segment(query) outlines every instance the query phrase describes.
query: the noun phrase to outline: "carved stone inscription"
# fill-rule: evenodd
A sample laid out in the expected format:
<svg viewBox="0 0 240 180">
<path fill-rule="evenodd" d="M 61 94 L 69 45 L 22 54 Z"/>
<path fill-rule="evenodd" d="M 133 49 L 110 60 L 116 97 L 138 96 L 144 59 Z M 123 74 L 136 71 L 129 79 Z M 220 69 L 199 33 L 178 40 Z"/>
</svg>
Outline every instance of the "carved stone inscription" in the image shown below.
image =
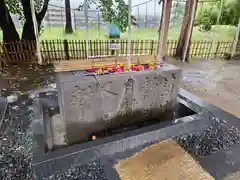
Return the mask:
<svg viewBox="0 0 240 180">
<path fill-rule="evenodd" d="M 136 101 L 135 97 L 135 93 L 136 89 L 134 86 L 135 80 L 131 77 L 130 77 L 125 81 L 123 90 L 122 97 L 119 103 L 119 110 L 117 110 L 117 115 L 120 116 L 125 116 L 132 117 L 133 119 L 133 114 L 135 110 Z"/>
<path fill-rule="evenodd" d="M 72 90 L 72 95 L 71 99 L 70 104 L 73 109 L 77 114 L 78 118 L 78 120 L 83 121 L 88 121 L 93 118 L 97 118 L 97 116 L 102 116 L 103 119 L 108 119 L 109 117 L 109 112 L 107 112 L 104 104 L 111 104 L 111 101 L 116 101 L 116 97 L 118 96 L 118 93 L 111 91 L 111 87 L 112 83 L 110 81 L 105 84 L 100 85 L 96 84 L 92 86 L 88 86 L 87 88 L 82 88 L 79 86 L 75 86 L 73 92 Z"/>
<path fill-rule="evenodd" d="M 164 110 L 167 105 L 171 104 L 173 99 L 176 99 L 177 93 L 177 89 L 180 79 L 181 70 L 175 68 L 172 73 L 169 67 L 166 71 L 162 70 L 161 72 L 151 71 L 142 73 L 140 72 L 130 73 L 115 75 L 105 75 L 94 78 L 90 77 L 84 77 L 84 80 L 80 78 L 71 82 L 62 82 L 67 83 L 62 91 L 62 104 L 63 108 L 61 108 L 64 112 L 64 121 L 66 122 L 67 136 L 68 142 L 72 143 L 76 141 L 86 140 L 86 138 L 97 131 L 102 131 L 106 128 L 117 127 L 120 122 L 129 121 L 133 122 L 141 120 L 147 120 L 151 117 L 157 116 L 161 112 Z M 118 117 L 124 117 L 122 118 L 116 118 Z M 172 75 L 174 71 L 174 76 Z"/>
</svg>

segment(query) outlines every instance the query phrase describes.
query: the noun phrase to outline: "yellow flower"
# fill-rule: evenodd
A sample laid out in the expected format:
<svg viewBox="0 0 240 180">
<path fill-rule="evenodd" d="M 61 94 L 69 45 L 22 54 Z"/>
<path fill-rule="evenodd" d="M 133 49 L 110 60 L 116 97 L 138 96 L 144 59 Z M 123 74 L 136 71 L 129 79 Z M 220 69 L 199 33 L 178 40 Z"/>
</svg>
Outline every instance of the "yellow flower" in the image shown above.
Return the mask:
<svg viewBox="0 0 240 180">
<path fill-rule="evenodd" d="M 102 72 L 102 69 L 99 69 L 95 71 L 98 73 Z"/>
<path fill-rule="evenodd" d="M 108 71 L 111 71 L 112 69 L 113 68 L 108 68 Z"/>
<path fill-rule="evenodd" d="M 153 66 L 149 66 L 149 69 L 152 70 L 155 68 Z"/>
<path fill-rule="evenodd" d="M 131 69 L 128 67 L 124 67 L 125 72 L 126 71 L 129 71 Z"/>
<path fill-rule="evenodd" d="M 124 67 L 124 64 L 120 64 L 120 67 Z"/>
<path fill-rule="evenodd" d="M 134 67 L 136 65 L 132 64 L 131 63 L 131 67 Z"/>
</svg>

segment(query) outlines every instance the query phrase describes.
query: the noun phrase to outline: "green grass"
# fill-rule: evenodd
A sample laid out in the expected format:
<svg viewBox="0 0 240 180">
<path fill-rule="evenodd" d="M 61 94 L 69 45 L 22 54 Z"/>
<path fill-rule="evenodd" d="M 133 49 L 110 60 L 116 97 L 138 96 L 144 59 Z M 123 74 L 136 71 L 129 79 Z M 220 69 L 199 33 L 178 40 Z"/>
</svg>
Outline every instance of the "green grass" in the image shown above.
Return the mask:
<svg viewBox="0 0 240 180">
<path fill-rule="evenodd" d="M 233 40 L 235 35 L 236 27 L 230 26 L 225 26 L 221 25 L 223 26 L 213 26 L 212 30 L 208 32 L 202 32 L 198 31 L 198 27 L 195 27 L 193 31 L 193 35 L 192 40 Z M 75 30 L 73 34 L 69 35 L 65 35 L 64 33 L 64 29 L 62 28 L 45 28 L 42 34 L 41 35 L 41 40 L 67 39 L 76 40 L 83 40 L 86 38 L 85 31 L 83 30 Z M 132 33 L 132 39 L 135 40 L 157 40 L 158 36 L 157 29 L 156 29 L 155 29 L 133 28 Z M 99 31 L 96 29 L 90 29 L 89 32 L 89 39 L 94 40 L 105 40 L 109 39 L 105 35 L 106 32 L 102 29 Z M 180 32 L 180 27 L 174 27 L 169 29 L 169 33 L 168 38 L 170 40 L 177 40 Z M 121 39 L 128 39 L 128 33 L 127 32 L 121 34 Z M 0 41 L 2 38 L 2 34 L 0 31 Z M 20 29 L 19 32 L 21 31 Z"/>
</svg>

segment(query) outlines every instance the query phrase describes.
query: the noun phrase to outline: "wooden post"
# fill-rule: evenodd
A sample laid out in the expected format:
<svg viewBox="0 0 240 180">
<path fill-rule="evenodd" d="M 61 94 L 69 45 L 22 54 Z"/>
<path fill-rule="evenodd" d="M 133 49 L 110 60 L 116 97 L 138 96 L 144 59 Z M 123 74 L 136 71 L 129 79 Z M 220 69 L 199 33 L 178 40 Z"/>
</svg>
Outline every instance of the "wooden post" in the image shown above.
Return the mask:
<svg viewBox="0 0 240 180">
<path fill-rule="evenodd" d="M 180 59 L 184 61 L 188 59 L 189 51 L 190 44 L 192 36 L 193 27 L 196 14 L 196 10 L 198 5 L 198 0 L 188 0 L 186 1 L 184 17 L 182 26 L 180 34 L 178 41 L 176 52 L 175 56 L 180 58 Z"/>
<path fill-rule="evenodd" d="M 168 1 L 163 1 L 163 8 L 161 20 L 160 24 L 159 37 L 158 47 L 157 62 L 159 64 L 164 60 L 167 54 L 167 42 L 168 32 L 170 21 L 171 10 L 172 4 L 172 0 L 166 0 Z"/>
<path fill-rule="evenodd" d="M 32 0 L 30 1 L 31 5 L 31 11 L 33 20 L 33 24 L 34 32 L 36 39 L 36 56 L 38 60 L 38 63 L 41 64 L 42 64 L 42 59 L 40 49 L 40 44 L 39 37 L 38 26 L 36 18 L 35 10 L 34 5 L 34 1 Z"/>
<path fill-rule="evenodd" d="M 64 49 L 66 60 L 70 60 L 69 51 L 68 42 L 65 38 L 64 43 Z"/>
<path fill-rule="evenodd" d="M 87 58 L 87 60 L 89 55 L 88 52 L 89 54 L 88 50 L 89 38 L 89 31 L 88 27 L 89 29 L 88 24 L 88 4 L 87 0 L 84 0 L 84 9 L 85 21 L 86 35 L 86 46 Z"/>
<path fill-rule="evenodd" d="M 231 55 L 231 59 L 232 59 L 237 49 L 238 51 L 238 48 L 236 47 L 240 46 L 240 18 L 239 20 L 238 26 L 235 36 L 235 38 L 233 46 Z"/>
<path fill-rule="evenodd" d="M 132 0 L 128 0 L 128 67 L 132 66 L 131 65 L 131 34 L 132 36 L 131 31 L 132 20 L 131 16 L 132 10 L 131 8 L 132 4 Z"/>
<path fill-rule="evenodd" d="M 187 59 L 188 62 L 189 53 L 191 44 L 192 34 L 194 24 L 196 13 L 197 8 L 198 4 L 198 0 L 192 0 L 192 7 L 190 15 L 190 24 L 188 26 L 188 30 L 186 36 L 186 42 L 184 46 L 183 59 L 182 59 L 184 63 Z"/>
</svg>

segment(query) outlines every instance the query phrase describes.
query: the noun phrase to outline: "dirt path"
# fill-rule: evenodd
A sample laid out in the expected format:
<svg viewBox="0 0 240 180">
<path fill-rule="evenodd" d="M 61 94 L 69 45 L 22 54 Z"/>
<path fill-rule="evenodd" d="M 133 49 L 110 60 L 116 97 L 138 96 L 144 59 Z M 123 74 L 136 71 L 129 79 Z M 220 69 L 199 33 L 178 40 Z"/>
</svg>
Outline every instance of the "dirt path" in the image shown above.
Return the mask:
<svg viewBox="0 0 240 180">
<path fill-rule="evenodd" d="M 195 61 L 191 63 L 182 63 L 178 61 L 170 61 L 170 63 L 177 65 L 183 69 L 183 80 L 181 86 L 188 91 L 198 96 L 212 104 L 213 104 L 239 117 L 240 117 L 240 61 L 233 61 L 211 60 L 206 61 Z"/>
</svg>

